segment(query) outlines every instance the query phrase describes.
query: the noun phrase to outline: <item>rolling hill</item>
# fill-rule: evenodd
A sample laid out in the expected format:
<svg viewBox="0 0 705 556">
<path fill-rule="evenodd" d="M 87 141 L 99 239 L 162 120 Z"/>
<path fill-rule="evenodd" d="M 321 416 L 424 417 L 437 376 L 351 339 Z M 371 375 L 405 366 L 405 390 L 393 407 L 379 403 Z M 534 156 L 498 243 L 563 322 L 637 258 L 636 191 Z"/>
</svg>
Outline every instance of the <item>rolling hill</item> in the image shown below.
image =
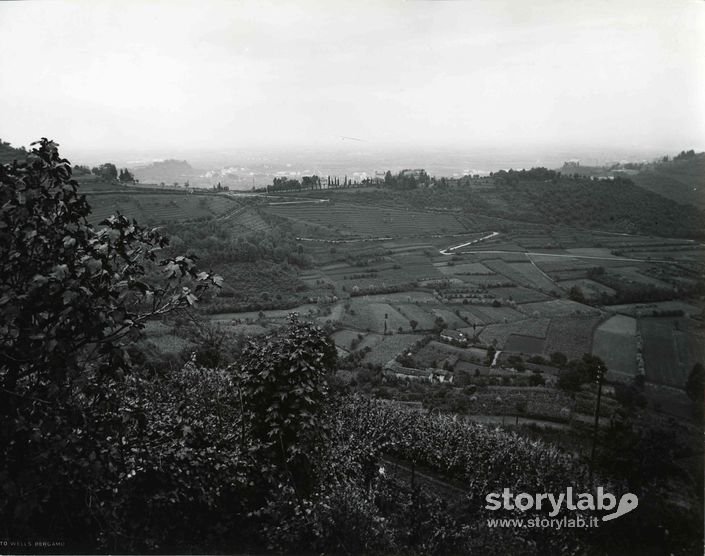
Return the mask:
<svg viewBox="0 0 705 556">
<path fill-rule="evenodd" d="M 181 183 L 193 177 L 198 176 L 199 172 L 193 168 L 187 161 L 170 159 L 168 160 L 154 162 L 146 166 L 134 168 L 133 172 L 136 178 L 143 182 L 157 183 L 161 182 L 170 183 L 177 182 Z"/>
<path fill-rule="evenodd" d="M 680 158 L 655 164 L 646 168 L 630 178 L 636 185 L 682 204 L 693 205 L 701 209 L 705 209 L 705 153 L 699 153 L 692 156 Z"/>
</svg>

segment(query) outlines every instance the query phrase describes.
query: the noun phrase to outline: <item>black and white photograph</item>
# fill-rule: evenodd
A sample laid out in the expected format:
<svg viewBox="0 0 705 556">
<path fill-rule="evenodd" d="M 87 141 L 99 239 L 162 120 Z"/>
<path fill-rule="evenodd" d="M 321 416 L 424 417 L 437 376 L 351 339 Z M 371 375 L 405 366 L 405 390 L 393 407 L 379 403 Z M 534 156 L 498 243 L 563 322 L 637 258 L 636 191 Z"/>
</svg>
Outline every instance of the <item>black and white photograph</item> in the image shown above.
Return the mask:
<svg viewBox="0 0 705 556">
<path fill-rule="evenodd" d="M 6 555 L 491 556 L 701 556 L 705 548 L 705 0 L 291 0 L 28 0 L 0 2 L 0 554 Z"/>
</svg>

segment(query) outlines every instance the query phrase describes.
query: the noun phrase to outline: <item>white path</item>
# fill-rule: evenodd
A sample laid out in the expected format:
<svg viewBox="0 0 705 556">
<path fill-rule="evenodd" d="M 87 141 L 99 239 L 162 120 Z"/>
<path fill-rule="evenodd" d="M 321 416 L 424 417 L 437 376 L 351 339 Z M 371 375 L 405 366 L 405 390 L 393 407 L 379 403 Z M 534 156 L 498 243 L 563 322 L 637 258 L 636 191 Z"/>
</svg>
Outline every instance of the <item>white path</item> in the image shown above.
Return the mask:
<svg viewBox="0 0 705 556">
<path fill-rule="evenodd" d="M 453 255 L 452 251 L 471 245 L 476 244 L 483 241 L 497 236 L 500 232 L 492 232 L 487 235 L 469 242 L 454 246 L 450 247 L 440 251 L 441 254 L 446 255 Z"/>
</svg>

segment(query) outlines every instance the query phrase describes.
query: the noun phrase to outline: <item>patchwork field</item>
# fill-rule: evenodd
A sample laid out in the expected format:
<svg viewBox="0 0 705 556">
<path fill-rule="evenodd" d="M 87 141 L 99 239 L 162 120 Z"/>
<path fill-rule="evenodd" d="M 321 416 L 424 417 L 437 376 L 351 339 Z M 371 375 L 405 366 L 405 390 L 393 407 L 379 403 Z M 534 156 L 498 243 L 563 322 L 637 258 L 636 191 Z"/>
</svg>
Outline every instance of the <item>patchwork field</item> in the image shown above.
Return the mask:
<svg viewBox="0 0 705 556">
<path fill-rule="evenodd" d="M 369 345 L 372 349 L 363 360 L 364 363 L 370 363 L 376 365 L 384 365 L 423 337 L 422 335 L 404 334 L 396 334 L 390 336 L 374 335 L 370 335 L 366 338 L 370 343 L 363 342 L 362 347 Z"/>
<path fill-rule="evenodd" d="M 629 378 L 637 372 L 637 346 L 640 334 L 647 380 L 659 384 L 681 387 L 693 363 L 703 359 L 702 330 L 694 330 L 691 320 L 703 314 L 698 302 L 677 300 L 608 306 L 613 316 L 606 318 L 602 308 L 590 307 L 620 293 L 609 279 L 643 288 L 693 288 L 698 284 L 702 249 L 685 240 L 619 235 L 523 223 L 453 211 L 434 211 L 386 202 L 374 206 L 358 204 L 349 195 L 344 202 L 290 202 L 270 197 L 244 201 L 223 196 L 141 192 L 135 196 L 109 191 L 93 194 L 97 220 L 118 209 L 146 222 L 210 218 L 231 224 L 235 233 L 268 232 L 280 222 L 288 235 L 300 243 L 311 265 L 294 270 L 289 290 L 303 291 L 298 312 L 319 324 L 334 327 L 333 337 L 342 355 L 369 347 L 364 363 L 383 364 L 423 335 L 434 334 L 442 317 L 444 325 L 477 337 L 478 343 L 513 353 L 549 355 L 559 351 L 572 360 L 590 352 L 604 358 L 611 372 Z M 212 321 L 246 337 L 270 330 L 284 322 L 291 308 L 211 315 Z M 228 287 L 236 291 L 243 286 L 271 291 L 285 286 L 259 276 Z M 168 350 L 184 346 L 168 346 L 168 334 L 155 330 L 151 335 Z M 577 286 L 587 301 L 583 304 L 567 299 L 569 291 Z M 331 305 L 306 302 L 333 294 L 340 300 Z M 668 314 L 677 313 L 680 329 L 669 328 Z M 435 346 L 436 357 L 451 354 L 450 346 Z M 659 262 L 673 256 L 673 266 Z"/>
<path fill-rule="evenodd" d="M 458 275 L 485 276 L 494 274 L 494 272 L 481 263 L 448 263 L 444 264 L 440 263 L 434 263 L 434 265 L 442 274 L 451 275 Z"/>
<path fill-rule="evenodd" d="M 407 318 L 390 305 L 385 303 L 366 302 L 361 300 L 355 300 L 351 305 L 351 310 L 343 316 L 343 321 L 347 326 L 364 331 L 376 332 L 382 334 L 386 332 L 397 332 L 399 328 L 406 332 L 411 331 L 411 327 Z"/>
<path fill-rule="evenodd" d="M 477 317 L 478 321 L 484 324 L 497 323 L 506 323 L 527 318 L 522 313 L 510 307 L 496 307 L 489 305 L 463 305 L 463 310 Z"/>
<path fill-rule="evenodd" d="M 406 318 L 410 321 L 415 321 L 418 323 L 417 330 L 430 330 L 434 328 L 436 316 L 429 307 L 429 309 L 422 306 L 406 303 L 408 304 L 394 304 L 393 306 Z"/>
<path fill-rule="evenodd" d="M 439 308 L 435 308 L 431 310 L 437 318 L 441 318 L 445 322 L 446 326 L 453 329 L 461 327 L 465 327 L 468 324 L 452 311 L 447 309 Z"/>
<path fill-rule="evenodd" d="M 512 301 L 518 304 L 530 303 L 550 300 L 551 297 L 538 291 L 522 287 L 506 287 L 504 288 L 492 288 L 492 292 L 496 297 Z"/>
<path fill-rule="evenodd" d="M 570 316 L 591 314 L 595 315 L 599 315 L 599 310 L 586 305 L 565 299 L 557 299 L 549 301 L 523 304 L 518 307 L 521 312 L 528 316 L 537 317 L 551 317 Z"/>
<path fill-rule="evenodd" d="M 413 355 L 415 360 L 421 367 L 441 367 L 443 361 L 450 357 L 457 357 L 459 361 L 481 364 L 484 360 L 486 356 L 486 351 L 481 349 L 473 348 L 464 349 L 433 340 Z"/>
<path fill-rule="evenodd" d="M 569 290 L 574 287 L 579 288 L 586 300 L 594 300 L 599 299 L 603 295 L 615 295 L 616 291 L 609 287 L 589 279 L 578 279 L 576 280 L 568 280 L 560 281 L 559 284 L 564 290 Z"/>
</svg>

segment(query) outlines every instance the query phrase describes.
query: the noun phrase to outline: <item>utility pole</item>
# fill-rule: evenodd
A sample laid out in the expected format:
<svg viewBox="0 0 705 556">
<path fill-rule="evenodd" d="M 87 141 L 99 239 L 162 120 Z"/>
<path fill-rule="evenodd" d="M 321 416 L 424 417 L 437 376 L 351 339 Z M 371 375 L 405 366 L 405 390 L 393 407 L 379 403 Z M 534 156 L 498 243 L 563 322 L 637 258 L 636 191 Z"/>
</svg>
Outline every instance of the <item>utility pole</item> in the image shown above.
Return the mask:
<svg viewBox="0 0 705 556">
<path fill-rule="evenodd" d="M 589 483 L 592 488 L 593 471 L 599 423 L 599 415 L 601 398 L 602 384 L 604 376 L 607 370 L 603 363 L 599 363 L 596 369 L 595 378 L 597 386 L 597 396 L 595 410 L 593 434 L 592 444 L 589 468 Z"/>
</svg>

